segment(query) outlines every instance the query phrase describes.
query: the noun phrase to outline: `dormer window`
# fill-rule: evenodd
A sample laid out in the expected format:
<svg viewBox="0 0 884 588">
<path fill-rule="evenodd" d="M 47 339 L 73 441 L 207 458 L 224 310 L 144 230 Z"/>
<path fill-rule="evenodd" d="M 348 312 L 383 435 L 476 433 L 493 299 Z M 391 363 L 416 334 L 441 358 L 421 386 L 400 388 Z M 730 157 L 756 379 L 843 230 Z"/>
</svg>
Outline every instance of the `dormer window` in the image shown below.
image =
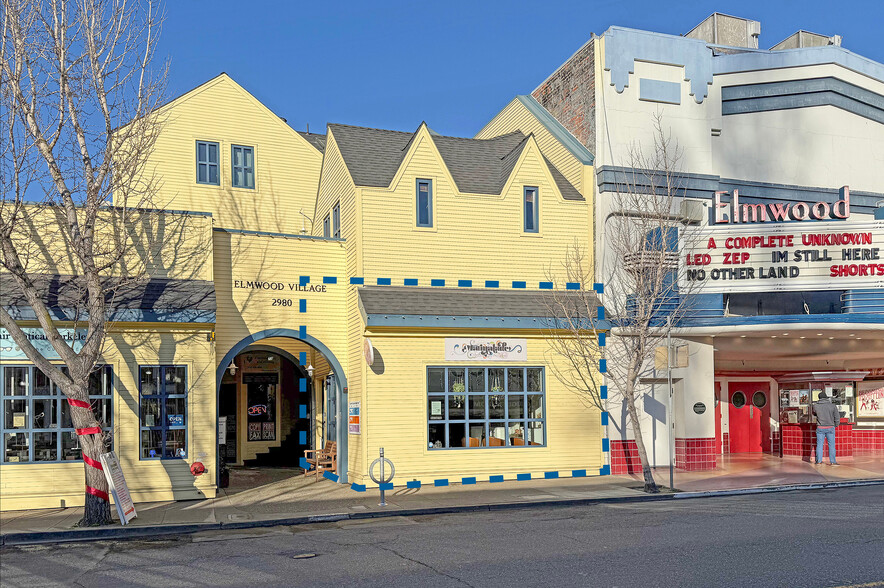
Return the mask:
<svg viewBox="0 0 884 588">
<path fill-rule="evenodd" d="M 418 179 L 416 182 L 416 225 L 419 227 L 433 227 L 432 185 L 432 180 Z"/>
</svg>

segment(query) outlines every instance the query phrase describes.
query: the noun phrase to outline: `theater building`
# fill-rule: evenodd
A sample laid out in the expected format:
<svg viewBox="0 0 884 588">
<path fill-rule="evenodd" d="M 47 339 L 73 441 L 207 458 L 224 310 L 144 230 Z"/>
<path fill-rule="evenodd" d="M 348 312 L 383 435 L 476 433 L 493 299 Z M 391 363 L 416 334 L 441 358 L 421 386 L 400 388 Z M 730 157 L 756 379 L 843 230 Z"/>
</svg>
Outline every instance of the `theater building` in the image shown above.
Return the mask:
<svg viewBox="0 0 884 588">
<path fill-rule="evenodd" d="M 477 138 L 443 137 L 422 123 L 410 133 L 333 124 L 321 135 L 297 132 L 224 73 L 164 106 L 166 121 L 148 167 L 163 179 L 156 218 L 188 218 L 187 227 L 150 238 L 164 263 L 149 265 L 149 281 L 115 308 L 116 320 L 96 383 L 96 397 L 135 501 L 213 497 L 220 464 L 298 466 L 307 449 L 335 447 L 338 482 L 371 487 L 368 469 L 382 447 L 397 469 L 393 483 L 504 479 L 523 475 L 596 475 L 607 472 L 603 419 L 554 377 L 557 358 L 551 351 L 549 321 L 541 296 L 554 286 L 545 273 L 576 242 L 589 249 L 592 242 L 593 155 L 530 97 L 521 97 L 520 127 Z M 2 509 L 82 505 L 82 464 L 61 398 L 6 337 L 2 357 Z M 36 327 L 20 297 L 8 297 L 5 281 L 3 305 L 20 308 L 21 324 Z M 45 297 L 52 298 L 56 282 L 72 271 L 47 266 Z M 52 302 L 59 321 L 68 315 L 60 297 Z M 194 478 L 190 467 L 201 462 L 208 472 Z"/>
<path fill-rule="evenodd" d="M 702 238 L 682 245 L 681 262 L 694 310 L 680 321 L 677 334 L 689 348 L 689 367 L 674 370 L 674 414 L 652 408 L 668 404 L 668 385 L 647 384 L 645 438 L 653 464 L 668 465 L 671 452 L 678 467 L 690 470 L 712 469 L 727 455 L 760 453 L 811 460 L 815 436 L 810 404 L 823 392 L 835 397 L 843 418 L 838 431 L 839 459 L 884 454 L 884 182 L 881 173 L 884 148 L 884 66 L 841 47 L 841 38 L 801 31 L 768 49 L 759 49 L 760 22 L 715 13 L 684 36 L 614 27 L 591 39 L 535 89 L 532 96 L 594 154 L 597 189 L 595 224 L 598 280 L 616 260 L 606 248 L 606 227 L 617 214 L 617 194 L 626 190 L 630 144 L 654 148 L 654 115 L 661 114 L 664 128 L 684 154 L 679 163 L 683 221 L 696 227 Z M 612 432 L 612 472 L 634 471 L 638 464 L 634 440 Z M 675 425 L 675 448 L 669 446 L 668 424 Z"/>
</svg>

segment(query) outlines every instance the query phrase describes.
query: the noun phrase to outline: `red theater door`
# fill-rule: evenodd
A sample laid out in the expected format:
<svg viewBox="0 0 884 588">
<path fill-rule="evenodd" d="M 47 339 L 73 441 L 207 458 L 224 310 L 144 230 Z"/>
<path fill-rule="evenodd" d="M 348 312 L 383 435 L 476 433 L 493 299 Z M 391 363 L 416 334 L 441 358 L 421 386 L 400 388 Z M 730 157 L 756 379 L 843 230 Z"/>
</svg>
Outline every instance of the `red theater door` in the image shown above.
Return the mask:
<svg viewBox="0 0 884 588">
<path fill-rule="evenodd" d="M 729 382 L 728 387 L 729 444 L 731 453 L 747 453 L 768 452 L 770 448 L 770 384 L 766 382 Z"/>
</svg>

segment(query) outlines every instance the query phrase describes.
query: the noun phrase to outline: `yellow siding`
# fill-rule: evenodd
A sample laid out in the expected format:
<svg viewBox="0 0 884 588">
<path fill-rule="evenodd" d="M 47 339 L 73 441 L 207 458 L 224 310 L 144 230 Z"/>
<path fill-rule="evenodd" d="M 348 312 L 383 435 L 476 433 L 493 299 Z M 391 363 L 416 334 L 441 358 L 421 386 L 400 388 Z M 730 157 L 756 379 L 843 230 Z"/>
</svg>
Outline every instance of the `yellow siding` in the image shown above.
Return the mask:
<svg viewBox="0 0 884 588">
<path fill-rule="evenodd" d="M 162 185 L 156 205 L 165 209 L 211 212 L 217 227 L 240 228 L 272 232 L 299 233 L 304 226 L 310 232 L 310 224 L 299 212 L 311 217 L 314 207 L 322 157 L 320 152 L 230 78 L 223 74 L 169 104 L 161 112 L 165 120 L 146 168 L 158 177 Z M 215 186 L 196 183 L 196 140 L 218 142 L 220 151 L 220 186 Z M 232 188 L 231 145 L 253 146 L 255 157 L 255 189 Z"/>
<path fill-rule="evenodd" d="M 584 184 L 583 170 L 584 165 L 550 133 L 547 129 L 516 97 L 482 129 L 474 138 L 479 139 L 487 139 L 507 134 L 518 130 L 527 135 L 533 133 L 542 152 L 579 191 L 586 196 L 587 190 L 591 190 L 591 184 Z"/>
<path fill-rule="evenodd" d="M 105 274 L 133 277 L 147 276 L 161 278 L 212 281 L 211 246 L 212 221 L 210 216 L 198 214 L 132 211 L 126 216 L 102 214 L 96 224 L 95 253 L 98 265 L 114 264 Z M 82 266 L 75 258 L 72 246 L 59 231 L 59 226 L 66 223 L 56 210 L 41 205 L 23 209 L 22 221 L 16 225 L 16 236 L 18 250 L 28 273 L 76 275 L 81 273 Z"/>
<path fill-rule="evenodd" d="M 417 278 L 422 279 L 443 278 L 456 285 L 456 279 L 472 279 L 475 285 L 483 285 L 485 280 L 525 280 L 537 287 L 537 282 L 546 280 L 546 270 L 551 264 L 558 270 L 568 248 L 578 241 L 585 249 L 590 242 L 589 216 L 586 202 L 562 200 L 534 141 L 529 140 L 502 196 L 463 194 L 457 192 L 442 164 L 429 135 L 425 134 L 417 139 L 392 190 L 363 188 L 363 214 L 364 272 L 369 277 Z M 433 179 L 435 215 L 433 229 L 416 228 L 414 218 L 414 186 L 417 177 Z M 523 186 L 537 186 L 539 190 L 540 233 L 523 233 Z"/>
<path fill-rule="evenodd" d="M 115 374 L 114 413 L 114 448 L 117 453 L 132 496 L 135 502 L 214 497 L 215 493 L 215 361 L 212 343 L 208 341 L 209 327 L 191 329 L 179 328 L 139 328 L 136 324 L 110 332 L 101 362 L 112 366 Z M 187 424 L 187 443 L 188 459 L 140 461 L 138 365 L 185 364 L 188 375 Z M 84 474 L 82 462 L 51 464 L 0 464 L 0 509 L 5 510 L 67 506 L 82 506 L 84 499 Z M 207 473 L 196 478 L 192 475 L 189 468 L 197 460 L 205 465 Z"/>
<path fill-rule="evenodd" d="M 494 448 L 463 450 L 428 450 L 428 423 L 426 367 L 449 364 L 459 366 L 464 364 L 444 361 L 444 332 L 381 332 L 370 333 L 375 347 L 384 357 L 384 373 L 367 372 L 365 386 L 369 401 L 363 403 L 363 432 L 370 431 L 366 449 L 368 456 L 377 457 L 379 447 L 383 446 L 387 457 L 395 463 L 397 485 L 413 479 L 427 483 L 439 478 L 501 474 L 531 473 L 536 476 L 546 471 L 565 471 L 585 468 L 590 475 L 604 464 L 601 442 L 604 432 L 599 411 L 586 406 L 582 400 L 558 381 L 549 367 L 555 356 L 541 335 L 530 332 L 506 335 L 527 338 L 528 362 L 506 362 L 506 366 L 546 366 L 545 380 L 546 396 L 545 404 L 547 445 L 543 447 Z M 368 476 L 358 477 L 351 471 L 351 481 L 373 485 Z M 447 336 L 490 336 L 479 332 L 458 332 Z M 489 367 L 498 367 L 505 364 L 488 362 Z"/>
<path fill-rule="evenodd" d="M 297 331 L 301 325 L 305 325 L 307 334 L 316 338 L 328 347 L 346 369 L 345 332 L 341 317 L 345 316 L 344 301 L 348 285 L 344 273 L 344 243 L 308 238 L 276 237 L 216 231 L 214 239 L 215 283 L 218 309 L 216 319 L 216 347 L 217 361 L 221 361 L 228 350 L 245 337 L 263 330 L 284 328 Z M 325 292 L 303 292 L 292 290 L 289 285 L 298 284 L 300 276 L 310 276 L 310 284 L 322 286 L 323 276 L 338 276 L 338 283 L 325 285 Z M 282 291 L 235 287 L 233 282 L 264 281 L 283 284 Z M 291 306 L 273 306 L 274 299 L 291 300 Z M 299 313 L 299 299 L 307 300 L 307 313 Z"/>
</svg>

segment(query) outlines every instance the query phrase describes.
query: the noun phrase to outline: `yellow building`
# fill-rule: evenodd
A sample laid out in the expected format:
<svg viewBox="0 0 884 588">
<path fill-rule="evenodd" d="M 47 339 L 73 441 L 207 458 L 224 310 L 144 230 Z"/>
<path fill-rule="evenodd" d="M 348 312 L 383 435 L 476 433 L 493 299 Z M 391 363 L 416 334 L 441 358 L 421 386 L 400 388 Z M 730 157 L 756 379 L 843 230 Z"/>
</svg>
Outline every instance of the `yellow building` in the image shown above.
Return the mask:
<svg viewBox="0 0 884 588">
<path fill-rule="evenodd" d="M 106 360 L 112 367 L 113 441 L 136 501 L 214 496 L 220 459 L 234 465 L 299 465 L 304 451 L 336 443 L 338 482 L 370 487 L 369 467 L 381 447 L 396 466 L 395 484 L 475 477 L 479 481 L 551 472 L 599 474 L 606 471 L 603 417 L 555 378 L 558 360 L 550 345 L 550 318 L 543 302 L 544 290 L 566 286 L 549 282 L 549 269 L 559 267 L 569 247 L 593 248 L 592 155 L 530 97 L 517 97 L 474 138 L 442 137 L 422 122 L 413 133 L 330 124 L 325 135 L 296 132 L 224 73 L 163 107 L 165 124 L 149 166 L 163 179 L 160 205 L 203 222 L 198 254 L 206 270 L 192 281 L 211 286 L 200 321 L 186 299 L 166 314 L 126 308 L 128 320 L 116 323 Z M 3 449 L 2 509 L 78 504 L 79 463 L 39 459 L 32 440 L 19 463 L 10 463 L 8 447 Z M 169 406 L 186 406 L 186 416 L 163 408 L 151 417 L 152 394 L 145 394 L 144 368 L 162 369 L 162 377 L 178 378 L 177 366 L 186 366 L 186 388 Z M 33 478 L 54 479 L 62 469 L 67 477 L 35 495 Z M 192 245 L 190 235 L 165 244 L 170 253 Z M 202 461 L 209 473 L 194 479 L 188 466 Z M 2 358 L 4 375 L 27 363 Z M 156 279 L 172 279 L 175 266 L 156 271 Z M 150 453 L 155 434 L 162 443 Z"/>
</svg>

